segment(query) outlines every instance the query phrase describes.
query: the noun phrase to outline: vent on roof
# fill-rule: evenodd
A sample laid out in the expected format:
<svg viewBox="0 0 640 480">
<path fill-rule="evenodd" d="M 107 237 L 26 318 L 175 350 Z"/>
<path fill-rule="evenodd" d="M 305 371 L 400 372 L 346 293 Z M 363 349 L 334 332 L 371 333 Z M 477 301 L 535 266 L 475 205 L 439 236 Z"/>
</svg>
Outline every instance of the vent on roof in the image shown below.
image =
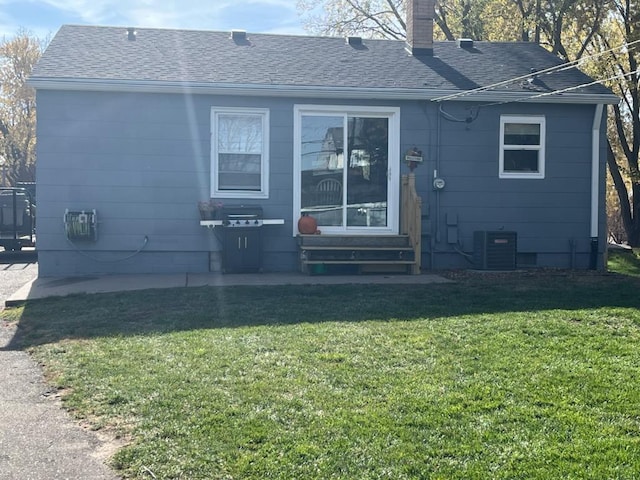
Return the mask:
<svg viewBox="0 0 640 480">
<path fill-rule="evenodd" d="M 458 46 L 458 47 L 466 49 L 470 49 L 474 47 L 474 41 L 473 39 L 465 38 L 461 38 L 457 40 Z"/>
<path fill-rule="evenodd" d="M 347 44 L 348 44 L 355 47 L 358 47 L 363 45 L 363 41 L 361 37 L 357 36 L 349 36 L 346 38 Z"/>
<path fill-rule="evenodd" d="M 247 36 L 247 32 L 244 30 L 233 30 L 232 29 L 230 38 L 235 41 L 237 42 L 241 42 L 246 41 Z"/>
<path fill-rule="evenodd" d="M 131 27 L 128 27 L 127 30 L 127 37 L 129 41 L 134 41 L 136 40 L 136 36 L 137 34 L 135 28 Z"/>
</svg>

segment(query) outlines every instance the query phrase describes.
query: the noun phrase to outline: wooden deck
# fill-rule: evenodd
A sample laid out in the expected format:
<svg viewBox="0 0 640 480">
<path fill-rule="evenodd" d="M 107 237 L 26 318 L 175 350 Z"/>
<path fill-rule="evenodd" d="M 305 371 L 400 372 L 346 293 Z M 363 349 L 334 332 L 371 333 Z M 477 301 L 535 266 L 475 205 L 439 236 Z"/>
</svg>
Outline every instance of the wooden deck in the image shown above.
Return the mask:
<svg viewBox="0 0 640 480">
<path fill-rule="evenodd" d="M 415 253 L 410 245 L 408 236 L 401 235 L 368 236 L 320 235 L 299 235 L 298 240 L 300 251 L 300 263 L 301 271 L 308 273 L 390 273 L 411 273 L 415 264 Z"/>
</svg>

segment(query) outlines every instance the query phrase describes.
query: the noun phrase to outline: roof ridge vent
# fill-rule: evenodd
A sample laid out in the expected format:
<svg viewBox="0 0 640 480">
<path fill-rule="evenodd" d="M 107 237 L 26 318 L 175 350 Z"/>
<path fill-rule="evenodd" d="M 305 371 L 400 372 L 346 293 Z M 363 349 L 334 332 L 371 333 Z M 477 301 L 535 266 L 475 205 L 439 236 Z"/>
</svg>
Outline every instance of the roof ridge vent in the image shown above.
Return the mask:
<svg viewBox="0 0 640 480">
<path fill-rule="evenodd" d="M 133 27 L 128 27 L 127 30 L 127 39 L 130 41 L 135 41 L 137 33 L 135 28 Z"/>
<path fill-rule="evenodd" d="M 469 38 L 459 38 L 457 41 L 458 47 L 466 49 L 470 49 L 474 48 L 474 40 Z"/>
<path fill-rule="evenodd" d="M 358 47 L 363 45 L 363 41 L 362 37 L 358 36 L 347 36 L 346 39 L 346 43 L 349 45 L 353 46 Z"/>
<path fill-rule="evenodd" d="M 246 30 L 231 30 L 230 34 L 230 38 L 235 41 L 237 42 L 241 42 L 246 41 L 247 37 L 247 33 Z"/>
</svg>

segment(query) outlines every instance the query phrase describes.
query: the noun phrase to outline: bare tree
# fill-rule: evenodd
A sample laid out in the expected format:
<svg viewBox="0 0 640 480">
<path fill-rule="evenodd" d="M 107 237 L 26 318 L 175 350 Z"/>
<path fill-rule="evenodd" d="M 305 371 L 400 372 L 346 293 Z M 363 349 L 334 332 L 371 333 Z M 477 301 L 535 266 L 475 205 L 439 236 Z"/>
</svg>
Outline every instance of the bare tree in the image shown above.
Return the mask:
<svg viewBox="0 0 640 480">
<path fill-rule="evenodd" d="M 355 35 L 361 35 L 372 38 L 404 39 L 406 30 L 405 17 L 405 0 L 298 0 L 297 6 L 308 31 L 315 34 L 340 36 Z"/>
<path fill-rule="evenodd" d="M 25 30 L 21 30 L 11 39 L 4 39 L 0 44 L 0 154 L 4 158 L 3 170 L 5 183 L 12 185 L 19 181 L 35 181 L 35 91 L 27 85 L 26 81 L 43 50 L 43 42 L 32 36 Z"/>
<path fill-rule="evenodd" d="M 406 0 L 298 0 L 297 6 L 306 28 L 310 33 L 336 36 L 359 35 L 371 38 L 404 39 L 406 34 Z M 440 32 L 435 33 L 443 39 L 454 40 L 461 34 L 455 35 L 458 30 L 464 37 L 482 39 L 482 25 L 478 14 L 486 0 L 450 0 L 436 5 L 435 22 Z"/>
<path fill-rule="evenodd" d="M 436 3 L 435 19 L 436 36 L 442 39 L 451 40 L 462 37 L 478 40 L 507 41 L 511 40 L 532 41 L 544 45 L 563 58 L 580 58 L 591 41 L 610 8 L 610 0 L 441 0 Z M 403 39 L 405 35 L 406 0 L 298 0 L 298 9 L 308 31 L 315 34 L 343 36 L 356 34 L 374 38 Z M 573 46 L 577 38 L 582 42 L 578 47 Z"/>
<path fill-rule="evenodd" d="M 619 203 L 619 209 L 628 243 L 632 246 L 640 246 L 640 62 L 640 43 L 633 43 L 640 41 L 640 9 L 636 2 L 629 0 L 612 0 L 614 8 L 609 18 L 595 38 L 595 51 L 604 51 L 611 50 L 611 54 L 597 64 L 601 77 L 614 78 L 609 86 L 622 98 L 621 103 L 613 107 L 613 121 L 609 131 L 609 140 L 607 162 Z"/>
</svg>

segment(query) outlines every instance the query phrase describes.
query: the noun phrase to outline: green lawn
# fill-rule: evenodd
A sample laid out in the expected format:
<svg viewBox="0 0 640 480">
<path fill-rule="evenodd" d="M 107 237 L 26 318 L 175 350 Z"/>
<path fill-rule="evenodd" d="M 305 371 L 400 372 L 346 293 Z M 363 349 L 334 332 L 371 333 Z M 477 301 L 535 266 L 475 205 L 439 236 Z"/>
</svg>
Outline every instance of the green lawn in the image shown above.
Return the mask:
<svg viewBox="0 0 640 480">
<path fill-rule="evenodd" d="M 127 478 L 203 479 L 640 479 L 640 276 L 552 273 L 455 274 L 455 284 L 378 286 L 351 285 L 196 288 L 78 296 L 37 301 L 1 314 L 5 320 L 20 322 L 21 344 L 43 363 L 52 382 L 63 391 L 65 404 L 75 415 L 97 428 L 130 439 L 129 445 L 118 452 L 111 463 Z"/>
<path fill-rule="evenodd" d="M 633 251 L 615 251 L 609 255 L 609 268 L 616 272 L 632 276 L 640 276 L 640 254 L 637 249 Z"/>
</svg>

